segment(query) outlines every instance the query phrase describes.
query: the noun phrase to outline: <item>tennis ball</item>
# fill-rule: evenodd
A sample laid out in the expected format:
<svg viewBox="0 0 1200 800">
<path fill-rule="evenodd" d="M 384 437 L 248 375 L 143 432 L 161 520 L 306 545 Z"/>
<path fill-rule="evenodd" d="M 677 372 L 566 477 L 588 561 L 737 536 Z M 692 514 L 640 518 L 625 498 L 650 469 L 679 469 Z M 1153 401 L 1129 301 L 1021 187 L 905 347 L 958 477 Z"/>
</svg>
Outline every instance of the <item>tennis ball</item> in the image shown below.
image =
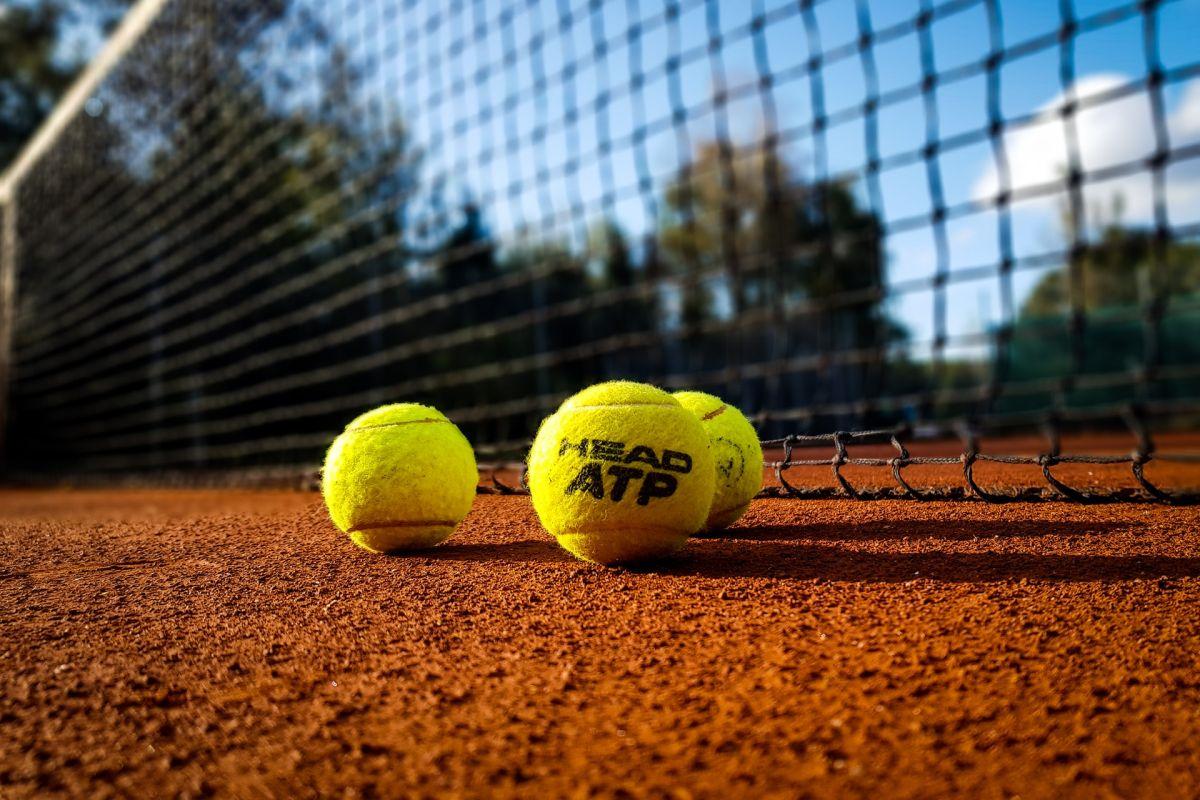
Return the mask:
<svg viewBox="0 0 1200 800">
<path fill-rule="evenodd" d="M 470 510 L 479 476 L 471 446 L 457 427 L 435 408 L 409 403 L 382 406 L 356 417 L 334 441 L 327 454 L 323 474 L 323 493 L 333 523 L 359 546 L 374 552 L 391 552 L 430 547 L 447 539 Z"/>
<path fill-rule="evenodd" d="M 745 513 L 751 500 L 761 489 L 763 478 L 763 456 L 757 433 L 745 416 L 736 408 L 709 394 L 686 390 L 673 395 L 684 407 L 698 417 L 709 438 L 716 472 L 715 496 L 707 521 L 708 530 L 724 528 L 736 521 Z"/>
<path fill-rule="evenodd" d="M 665 391 L 640 383 L 617 381 L 597 384 L 569 398 L 541 424 L 529 455 L 527 479 L 535 511 L 542 523 L 564 548 L 581 559 L 603 564 L 627 563 L 663 556 L 681 547 L 689 536 L 704 525 L 712 498 L 715 474 L 707 436 L 696 417 Z"/>
</svg>

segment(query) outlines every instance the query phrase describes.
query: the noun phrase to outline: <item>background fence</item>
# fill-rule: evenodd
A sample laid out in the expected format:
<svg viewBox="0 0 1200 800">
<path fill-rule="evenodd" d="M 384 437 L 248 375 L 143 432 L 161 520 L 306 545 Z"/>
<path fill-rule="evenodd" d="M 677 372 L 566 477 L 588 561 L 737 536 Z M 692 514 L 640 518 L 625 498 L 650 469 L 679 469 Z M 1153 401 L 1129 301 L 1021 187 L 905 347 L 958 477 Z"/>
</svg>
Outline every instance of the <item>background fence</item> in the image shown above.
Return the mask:
<svg viewBox="0 0 1200 800">
<path fill-rule="evenodd" d="M 621 377 L 715 392 L 755 416 L 763 437 L 904 425 L 927 430 L 1022 428 L 1074 420 L 1105 427 L 1133 417 L 1152 427 L 1193 427 L 1200 413 L 1200 16 L 1196 2 L 877 2 L 873 0 L 679 1 L 159 0 L 139 3 L 91 70 L 0 186 L 7 355 L 7 463 L 11 469 L 90 473 L 312 466 L 347 420 L 372 405 L 406 399 L 443 409 L 485 453 L 517 451 L 560 400 L 591 381 Z"/>
</svg>

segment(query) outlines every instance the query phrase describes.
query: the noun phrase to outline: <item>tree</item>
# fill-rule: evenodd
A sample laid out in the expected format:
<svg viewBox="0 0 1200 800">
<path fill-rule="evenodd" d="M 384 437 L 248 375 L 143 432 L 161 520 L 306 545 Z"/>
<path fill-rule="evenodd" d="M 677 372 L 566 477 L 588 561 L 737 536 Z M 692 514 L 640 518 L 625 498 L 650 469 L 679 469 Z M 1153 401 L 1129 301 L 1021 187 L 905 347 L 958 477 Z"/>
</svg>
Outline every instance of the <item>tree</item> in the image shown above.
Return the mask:
<svg viewBox="0 0 1200 800">
<path fill-rule="evenodd" d="M 713 369 L 756 361 L 779 362 L 801 355 L 834 356 L 823 372 L 780 376 L 764 389 L 767 404 L 779 407 L 833 401 L 855 401 L 878 394 L 882 383 L 882 348 L 906 335 L 883 309 L 884 248 L 882 227 L 876 215 L 860 206 L 850 185 L 837 181 L 806 182 L 772 148 L 762 145 L 735 152 L 728 143 L 709 142 L 702 145 L 665 191 L 660 253 L 667 276 L 677 287 L 688 352 L 686 370 Z M 706 321 L 727 319 L 731 332 L 714 337 L 697 334 Z M 862 354 L 878 350 L 874 360 Z M 735 387 L 754 394 L 754 387 Z M 754 321 L 739 327 L 741 319 Z"/>
<path fill-rule="evenodd" d="M 1081 375 L 1102 375 L 1125 379 L 1095 388 L 1071 386 L 1062 397 L 1052 383 L 1046 392 L 1024 392 L 1000 399 L 1001 410 L 1027 410 L 1064 402 L 1070 405 L 1118 404 L 1156 396 L 1194 397 L 1200 389 L 1195 380 L 1154 377 L 1154 368 L 1166 365 L 1193 366 L 1200 358 L 1200 320 L 1195 311 L 1200 292 L 1200 246 L 1188 243 L 1159 241 L 1152 231 L 1119 224 L 1119 203 L 1112 221 L 1102 223 L 1099 239 L 1082 250 L 1073 264 L 1061 266 L 1043 275 L 1023 302 L 1007 348 L 1000 355 L 1008 357 L 1008 380 L 1014 384 L 1070 378 Z M 1147 326 L 1142 312 L 1153 310 L 1155 323 Z M 1064 228 L 1071 229 L 1069 216 L 1063 215 Z"/>
<path fill-rule="evenodd" d="M 127 6 L 126 0 L 73 0 L 41 0 L 33 3 L 13 3 L 0 6 L 0 172 L 15 158 L 24 144 L 35 132 L 91 56 L 92 45 L 115 24 Z"/>
<path fill-rule="evenodd" d="M 739 153 L 728 153 L 721 144 L 709 142 L 699 147 L 695 158 L 683 168 L 667 190 L 662 238 L 663 253 L 676 275 L 684 279 L 724 272 L 734 314 L 755 306 L 805 299 L 834 308 L 847 308 L 875 321 L 882 312 L 877 297 L 851 298 L 849 293 L 865 293 L 882 285 L 884 257 L 879 219 L 860 207 L 849 184 L 833 181 L 806 183 L 769 147 L 754 147 Z M 711 297 L 694 301 L 694 308 L 711 310 Z"/>
<path fill-rule="evenodd" d="M 1089 246 L 1072 269 L 1065 267 L 1044 274 L 1022 304 L 1021 315 L 1026 318 L 1057 316 L 1071 311 L 1071 275 L 1078 275 L 1078 303 L 1081 310 L 1091 312 L 1106 308 L 1137 305 L 1151 300 L 1156 288 L 1161 296 L 1169 297 L 1200 292 L 1200 245 L 1173 243 L 1162 245 L 1160 264 L 1156 239 L 1152 232 L 1111 223 L 1105 227 L 1098 242 Z"/>
<path fill-rule="evenodd" d="M 22 268 L 47 279 L 23 282 L 22 300 L 53 308 L 71 281 L 51 280 L 58 270 L 80 268 L 95 288 L 86 317 L 42 326 L 71 356 L 62 366 L 96 378 L 73 390 L 75 399 L 122 397 L 111 432 L 141 427 L 170 434 L 161 446 L 178 453 L 181 431 L 205 428 L 204 415 L 246 417 L 262 410 L 376 389 L 430 373 L 436 352 L 408 351 L 385 371 L 375 355 L 428 334 L 428 317 L 389 313 L 436 291 L 436 276 L 410 276 L 414 256 L 407 241 L 409 212 L 422 181 L 421 156 L 401 120 L 364 113 L 358 75 L 336 42 L 302 6 L 275 0 L 233 0 L 211 14 L 187 4 L 170 5 L 138 44 L 137 57 L 128 59 L 105 81 L 102 112 L 81 115 L 69 125 L 68 138 L 86 136 L 75 158 L 48 160 L 61 199 L 88 208 L 87 238 L 62 268 L 44 234 L 27 240 Z M 345 414 L 337 412 L 240 432 L 246 439 L 339 427 Z M 288 89 L 288 57 L 322 63 L 320 84 Z M 57 430 L 55 412 L 17 397 L 15 408 L 39 430 Z M 102 182 L 63 172 L 79 163 L 88 169 L 108 163 Z M 102 201 L 92 202 L 69 189 L 71 176 L 81 185 L 97 183 Z M 66 432 L 50 449 L 70 460 L 74 444 Z M 454 247 L 456 232 L 448 221 L 441 235 Z M 204 441 L 197 440 L 195 463 L 204 463 Z M 281 317 L 293 323 L 273 327 L 258 324 Z M 318 350 L 296 346 L 312 340 L 324 343 Z M 286 53 L 275 31 L 287 30 Z M 120 367 L 105 375 L 107 361 Z M 436 250 L 419 255 L 436 261 Z"/>
</svg>

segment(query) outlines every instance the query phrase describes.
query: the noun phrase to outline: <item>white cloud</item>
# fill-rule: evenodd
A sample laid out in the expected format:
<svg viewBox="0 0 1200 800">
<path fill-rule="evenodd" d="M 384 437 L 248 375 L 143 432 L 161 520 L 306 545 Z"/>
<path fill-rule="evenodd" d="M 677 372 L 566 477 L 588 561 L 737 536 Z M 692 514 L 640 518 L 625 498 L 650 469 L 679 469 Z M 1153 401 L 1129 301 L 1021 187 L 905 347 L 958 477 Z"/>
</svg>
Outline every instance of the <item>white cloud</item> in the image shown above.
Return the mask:
<svg viewBox="0 0 1200 800">
<path fill-rule="evenodd" d="M 1075 118 L 1081 166 L 1085 174 L 1150 157 L 1157 148 L 1149 93 L 1141 91 L 1079 110 Z M 1011 132 L 1004 138 L 1010 173 L 1010 186 L 1014 190 L 1062 181 L 1067 166 L 1067 130 L 1060 112 L 1066 94 L 1060 94 L 1038 109 L 1036 120 Z M 1102 182 L 1086 181 L 1083 188 L 1090 215 L 1097 211 L 1108 212 L 1119 197 L 1125 223 L 1146 223 L 1153 218 L 1153 194 L 1148 170 L 1140 170 L 1131 175 Z M 1200 158 L 1172 163 L 1165 172 L 1168 212 L 1173 224 L 1200 220 Z M 1200 140 L 1200 81 L 1193 81 L 1185 87 L 1179 101 L 1168 110 L 1167 129 L 1173 149 Z M 1076 98 L 1088 98 L 1130 83 L 1130 78 L 1117 74 L 1095 74 L 1079 80 L 1075 86 Z M 990 163 L 973 185 L 973 198 L 983 201 L 995 196 L 1000 185 L 995 163 Z M 1047 195 L 1043 200 L 1019 204 L 1016 208 L 1055 213 L 1062 196 Z"/>
</svg>

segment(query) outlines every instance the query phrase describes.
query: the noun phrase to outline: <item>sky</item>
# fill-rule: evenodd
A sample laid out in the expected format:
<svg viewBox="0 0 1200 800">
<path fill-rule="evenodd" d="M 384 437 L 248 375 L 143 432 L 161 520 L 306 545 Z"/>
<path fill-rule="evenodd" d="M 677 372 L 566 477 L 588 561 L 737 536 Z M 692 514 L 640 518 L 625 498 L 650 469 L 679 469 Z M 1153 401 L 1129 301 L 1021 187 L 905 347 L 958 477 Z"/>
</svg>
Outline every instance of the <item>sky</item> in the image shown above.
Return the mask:
<svg viewBox="0 0 1200 800">
<path fill-rule="evenodd" d="M 667 20 L 656 1 L 615 0 L 594 11 L 579 3 L 565 16 L 556 0 L 506 5 L 498 2 L 467 3 L 459 16 L 419 12 L 390 23 L 377 3 L 352 3 L 328 21 L 350 52 L 377 53 L 365 90 L 394 99 L 430 154 L 430 168 L 445 171 L 464 193 L 482 200 L 494 232 L 503 236 L 525 227 L 542 234 L 551 229 L 580 241 L 595 216 L 610 216 L 635 236 L 654 229 L 652 204 L 696 145 L 722 132 L 743 145 L 758 141 L 772 103 L 787 160 L 800 175 L 850 177 L 865 204 L 871 197 L 861 169 L 869 157 L 862 105 L 868 90 L 858 41 L 863 10 L 879 38 L 872 47 L 879 83 L 878 149 L 886 169 L 879 173 L 878 212 L 887 225 L 888 281 L 896 289 L 891 309 L 920 347 L 935 335 L 933 289 L 908 290 L 939 270 L 933 226 L 913 223 L 932 209 L 929 172 L 919 153 L 935 117 L 934 137 L 943 141 L 987 128 L 988 78 L 978 66 L 991 49 L 987 2 L 958 2 L 955 13 L 936 15 L 926 45 L 940 80 L 932 114 L 921 94 L 922 41 L 905 25 L 923 8 L 919 0 L 828 0 L 815 4 L 811 28 L 794 2 L 713 2 L 681 0 L 678 20 Z M 1026 48 L 1027 55 L 1003 61 L 999 76 L 1002 115 L 1026 120 L 1004 136 L 1014 191 L 1055 181 L 1065 170 L 1067 132 L 1057 112 L 1070 88 L 1083 103 L 1076 120 L 1081 164 L 1086 174 L 1147 157 L 1156 146 L 1150 98 L 1144 91 L 1120 94 L 1147 74 L 1143 15 L 1123 0 L 1078 0 L 1072 7 L 1083 28 L 1071 44 L 1075 79 L 1065 86 L 1060 71 L 1060 4 L 1043 0 L 997 0 L 1003 48 Z M 946 223 L 947 263 L 950 274 L 981 274 L 973 280 L 952 279 L 946 290 L 946 333 L 965 342 L 1003 321 L 998 213 L 983 205 Z M 1200 0 L 1175 0 L 1156 11 L 1158 54 L 1170 80 L 1163 91 L 1171 149 L 1200 143 Z M 960 209 L 997 192 L 997 162 L 985 136 L 942 152 L 936 161 L 947 207 Z M 1143 225 L 1153 222 L 1149 171 L 1084 186 L 1089 218 Z M 1014 204 L 1012 212 L 1012 250 L 1017 259 L 1062 249 L 1061 194 Z M 1172 162 L 1164 175 L 1171 226 L 1200 223 L 1200 158 Z M 823 140 L 813 134 L 814 95 L 808 64 L 815 53 L 822 56 L 820 87 L 831 124 Z M 1043 272 L 1049 265 L 1015 274 L 1012 299 L 1017 306 Z M 715 86 L 725 85 L 732 95 L 724 116 L 710 110 Z M 678 58 L 678 94 L 673 93 L 667 63 Z M 671 112 L 687 109 L 684 143 Z M 766 19 L 758 41 L 750 23 L 757 12 Z M 768 93 L 758 83 L 764 69 L 776 78 Z M 657 192 L 639 191 L 641 177 L 649 177 Z"/>
<path fill-rule="evenodd" d="M 1047 0 L 995 0 L 999 28 L 990 25 L 988 0 L 818 0 L 808 21 L 795 0 L 678 0 L 679 16 L 669 17 L 661 0 L 611 0 L 597 6 L 573 0 L 475 0 L 458 3 L 405 3 L 398 0 L 295 0 L 324 22 L 364 78 L 359 91 L 364 108 L 404 121 L 426 153 L 425 172 L 482 205 L 492 232 L 510 241 L 520 232 L 581 242 L 596 219 L 612 218 L 635 239 L 655 230 L 656 202 L 698 145 L 723 134 L 743 147 L 758 142 L 773 113 L 781 151 L 798 176 L 845 178 L 886 225 L 890 311 L 911 333 L 917 355 L 936 333 L 934 290 L 926 283 L 940 268 L 947 269 L 945 332 L 963 347 L 1004 320 L 999 214 L 986 202 L 999 187 L 996 158 L 984 132 L 988 122 L 988 78 L 981 66 L 997 30 L 1003 49 L 1021 54 L 1003 61 L 998 73 L 1003 118 L 1020 121 L 1005 132 L 1004 145 L 1014 191 L 1055 182 L 1065 169 L 1067 132 L 1058 111 L 1069 91 L 1082 102 L 1075 120 L 1081 165 L 1085 173 L 1143 160 L 1157 145 L 1150 96 L 1136 87 L 1146 76 L 1145 18 L 1132 0 L 1078 0 L 1068 4 L 1082 28 L 1068 45 L 1075 73 L 1064 82 L 1058 33 L 1064 3 Z M 1158 55 L 1169 79 L 1163 91 L 1165 127 L 1172 151 L 1200 144 L 1200 0 L 1165 1 L 1154 14 Z M 1151 173 L 1141 171 L 1084 186 L 1089 218 L 1143 226 L 1153 221 Z M 1061 215 L 1064 194 L 1026 199 L 1012 206 L 1012 253 L 1019 259 L 1064 249 Z M 1170 162 L 1164 173 L 1167 221 L 1174 229 L 1200 224 L 1200 157 Z M 858 45 L 864 19 L 877 36 L 871 47 L 881 100 L 877 116 L 878 192 L 864 178 L 869 139 L 864 112 L 868 66 Z M 940 260 L 933 226 L 921 221 L 932 210 L 930 164 L 919 155 L 929 136 L 948 144 L 934 160 L 946 206 L 959 212 L 947 220 L 945 261 Z M 1058 266 L 1051 260 L 1037 269 L 1019 269 L 1012 283 L 1016 307 L 1045 271 Z M 941 77 L 929 105 L 920 91 L 923 52 Z M 909 22 L 925 7 L 938 9 L 924 42 Z M 317 83 L 317 64 L 294 63 L 298 91 Z M 822 136 L 813 131 L 818 90 L 831 124 Z M 711 103 L 716 86 L 727 87 L 731 100 L 720 110 Z M 821 67 L 815 81 L 808 65 L 819 55 Z"/>
</svg>

